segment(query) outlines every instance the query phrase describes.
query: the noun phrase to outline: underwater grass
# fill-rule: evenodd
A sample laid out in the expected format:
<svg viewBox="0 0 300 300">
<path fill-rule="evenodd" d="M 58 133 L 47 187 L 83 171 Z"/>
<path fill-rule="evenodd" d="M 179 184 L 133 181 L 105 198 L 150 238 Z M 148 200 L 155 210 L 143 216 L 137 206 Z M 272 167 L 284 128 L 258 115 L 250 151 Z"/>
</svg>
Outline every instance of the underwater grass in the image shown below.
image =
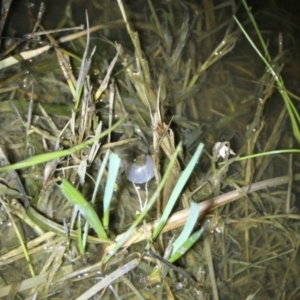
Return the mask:
<svg viewBox="0 0 300 300">
<path fill-rule="evenodd" d="M 0 168 L 0 172 L 1 172 L 20 169 L 33 166 L 63 157 L 71 154 L 82 149 L 96 141 L 104 137 L 110 132 L 114 130 L 120 125 L 123 123 L 127 116 L 123 116 L 122 118 L 111 127 L 104 131 L 100 134 L 92 138 L 73 147 L 69 149 L 37 155 L 29 158 L 17 163 L 6 166 Z"/>
<path fill-rule="evenodd" d="M 20 114 L 24 114 L 28 112 L 29 106 L 29 102 L 25 101 L 25 99 L 13 99 L 9 101 L 1 101 L 0 104 L 0 111 L 3 113 L 9 112 L 13 112 L 15 111 L 11 103 L 13 103 L 16 108 L 19 112 Z M 43 103 L 43 107 L 48 113 L 49 114 L 54 115 L 62 119 L 69 119 L 69 117 L 71 113 L 71 107 L 67 105 L 59 104 L 55 105 L 46 103 Z M 32 113 L 37 115 L 42 113 L 39 107 L 36 103 L 33 103 L 32 112 Z"/>
<path fill-rule="evenodd" d="M 109 160 L 110 151 L 108 150 L 105 155 L 102 161 L 102 163 L 98 172 L 95 184 L 91 201 L 90 200 L 91 205 L 94 205 L 96 200 L 96 198 L 100 185 L 101 180 L 107 164 L 108 158 Z M 84 228 L 83 239 L 83 248 L 85 249 L 87 241 L 89 224 L 88 221 L 85 224 Z"/>
<path fill-rule="evenodd" d="M 164 175 L 161 180 L 155 191 L 144 209 L 136 219 L 125 233 L 117 240 L 115 245 L 113 246 L 102 260 L 104 264 L 108 262 L 111 258 L 111 257 L 117 253 L 117 252 L 122 246 L 131 236 L 134 232 L 135 229 L 138 225 L 145 217 L 151 208 L 152 208 L 156 201 L 166 182 L 170 173 L 180 151 L 181 151 L 181 143 L 179 143 L 168 165 Z"/>
<path fill-rule="evenodd" d="M 165 208 L 162 216 L 161 216 L 159 224 L 154 232 L 151 237 L 151 242 L 153 242 L 157 237 L 160 233 L 165 224 L 169 218 L 171 211 L 172 211 L 177 200 L 188 180 L 197 163 L 204 148 L 204 144 L 200 143 L 192 157 L 187 166 L 180 176 L 172 192 Z M 146 249 L 150 249 L 150 245 L 147 245 Z"/>
<path fill-rule="evenodd" d="M 87 60 L 87 53 L 89 48 L 90 42 L 89 21 L 88 16 L 86 11 L 87 36 L 86 41 L 86 46 L 83 55 L 79 72 L 78 79 L 77 78 L 75 93 L 73 94 L 75 103 L 74 104 L 74 110 L 75 112 L 78 108 L 81 100 L 84 84 L 91 65 L 91 59 L 94 54 L 96 50 L 96 47 L 94 47 L 91 53 L 89 58 Z M 72 87 L 71 92 L 73 89 Z"/>
<path fill-rule="evenodd" d="M 279 89 L 281 95 L 283 99 L 289 114 L 294 135 L 298 142 L 300 143 L 300 132 L 299 128 L 300 122 L 300 117 L 295 106 L 294 105 L 285 87 L 284 82 L 282 77 L 277 75 L 274 69 L 271 65 L 272 63 L 271 58 L 266 45 L 256 22 L 245 0 L 241 0 L 244 6 L 253 25 L 258 36 L 265 54 L 264 56 L 254 43 L 238 19 L 234 15 L 233 17 L 236 22 L 247 39 L 253 48 L 262 60 L 269 71 L 271 72 L 275 79 L 276 84 Z"/>
<path fill-rule="evenodd" d="M 108 229 L 109 223 L 110 204 L 112 199 L 113 193 L 115 188 L 115 184 L 119 170 L 121 164 L 121 160 L 119 156 L 118 155 L 114 153 L 110 153 L 109 160 L 108 176 L 107 181 L 105 185 L 105 188 L 103 202 L 103 213 L 104 211 L 103 224 L 105 229 Z"/>
<path fill-rule="evenodd" d="M 33 208 L 34 207 L 29 206 L 23 216 L 21 213 L 16 212 L 15 214 L 17 215 L 22 219 L 30 226 L 34 229 L 37 225 L 38 226 L 44 230 L 52 232 L 60 236 L 68 238 L 69 237 L 73 239 L 78 241 L 78 234 L 75 230 L 70 230 L 67 232 L 65 227 L 49 219 L 38 212 Z M 106 239 L 104 240 L 92 236 L 88 236 L 87 241 L 93 243 L 106 243 L 110 244 L 111 242 Z"/>
<path fill-rule="evenodd" d="M 170 262 L 173 262 L 184 255 L 195 243 L 199 238 L 204 231 L 204 227 L 201 227 L 200 229 L 193 233 L 194 228 L 200 214 L 203 214 L 209 210 L 214 205 L 224 205 L 225 201 L 221 203 L 221 197 L 225 195 L 210 199 L 212 200 L 208 203 L 201 203 L 198 205 L 196 210 L 195 206 L 196 204 L 192 203 L 189 209 L 189 213 L 185 221 L 186 223 L 178 237 L 173 243 L 173 250 L 169 259 Z M 121 260 L 121 267 L 112 273 L 111 274 L 109 268 L 104 275 L 95 275 L 97 279 L 95 280 L 100 280 L 99 284 L 97 284 L 98 289 L 94 288 L 86 292 L 77 299 L 85 299 L 94 295 L 102 289 L 107 288 L 108 292 L 113 291 L 115 287 L 113 281 L 117 281 L 116 284 L 118 288 L 122 288 L 122 275 L 127 273 L 130 270 L 135 267 L 140 263 L 140 259 L 134 261 L 134 264 L 128 264 Z M 111 179 L 107 178 L 107 185 L 110 180 L 110 188 L 106 192 L 106 185 L 105 187 L 104 204 L 105 210 L 105 214 L 107 211 L 107 218 L 104 217 L 103 222 L 103 226 L 105 230 L 104 220 L 105 218 L 108 226 L 109 224 L 109 203 L 111 199 L 113 193 L 114 187 L 115 175 L 110 171 L 111 167 L 109 165 L 109 176 L 112 176 Z M 151 241 L 158 237 L 158 235 L 163 233 L 163 232 L 171 230 L 175 228 L 175 225 L 173 228 L 165 230 L 168 225 L 168 222 L 174 218 L 169 211 L 171 208 L 171 212 L 178 199 L 178 195 L 173 196 L 172 200 L 170 197 L 170 203 L 163 221 L 166 223 L 162 224 L 159 224 L 159 228 Z M 88 240 L 87 231 L 88 233 L 88 219 L 83 233 L 81 229 L 82 227 L 82 219 L 80 214 L 77 219 L 77 224 L 78 230 L 76 234 L 74 234 L 74 231 L 70 230 L 70 236 L 74 237 L 74 236 L 82 241 L 83 245 L 79 244 L 78 245 L 82 254 L 84 250 L 84 246 Z M 103 173 L 107 165 L 108 159 L 110 162 L 110 151 L 107 151 L 103 159 L 101 156 L 101 166 L 97 176 L 95 187 L 94 187 L 91 205 L 95 203 L 96 196 L 99 188 L 100 183 L 103 179 Z M 263 153 L 256 154 L 249 156 L 240 158 L 237 160 L 243 160 L 255 157 L 272 154 L 287 153 L 283 151 L 293 152 L 294 149 L 271 151 Z M 84 89 L 83 81 L 78 79 L 77 82 L 82 82 L 77 86 L 79 92 L 81 89 L 81 92 L 77 94 L 81 96 L 78 99 L 82 98 L 82 88 Z M 68 234 L 68 230 L 63 231 L 63 227 L 60 225 L 60 235 L 66 237 Z M 144 227 L 150 228 L 149 232 L 153 232 L 155 227 L 147 227 L 148 224 L 144 224 Z M 97 91 L 100 97 L 104 91 L 100 87 Z M 168 292 L 170 293 L 170 297 L 173 297 L 172 292 L 173 287 L 172 285 Z M 182 187 L 178 187 L 179 197 L 182 192 Z M 147 229 L 145 229 L 145 234 L 147 240 L 151 237 L 147 235 Z M 79 205 L 85 206 L 85 202 L 78 201 Z M 168 285 L 170 276 L 165 281 L 164 285 Z M 28 211 L 29 215 L 32 212 L 33 208 L 29 207 Z M 185 85 L 187 87 L 189 80 L 187 75 Z M 245 187 L 245 192 L 250 190 L 251 186 Z M 235 197 L 239 197 L 239 191 L 235 191 Z M 130 238 L 132 237 L 130 231 L 128 236 L 126 231 L 125 234 Z M 157 29 L 161 25 L 155 21 Z M 74 274 L 74 280 L 78 281 L 79 279 Z M 135 40 L 137 37 L 133 32 L 132 36 Z M 180 177 L 181 185 L 185 186 L 184 185 L 182 179 Z M 75 106 L 80 107 L 81 103 L 79 102 Z M 269 187 L 266 182 L 263 188 Z M 146 91 L 147 90 L 142 88 L 138 91 Z M 149 74 L 142 74 L 141 77 L 145 75 L 146 78 Z M 128 237 L 123 244 L 129 241 Z M 143 79 L 142 82 L 140 85 L 141 87 L 144 83 Z M 102 295 L 104 300 L 107 295 L 106 295 Z M 86 66 L 82 61 L 82 67 Z M 72 195 L 74 191 L 70 191 L 70 195 Z M 193 288 L 197 289 L 197 287 L 192 286 L 191 291 Z M 138 287 L 142 290 L 144 286 Z M 125 257 L 126 261 L 130 256 Z M 193 79 L 199 80 L 195 76 Z M 56 226 L 54 222 L 52 222 L 52 225 Z M 118 249 L 114 252 L 118 254 Z M 82 273 L 82 278 L 84 278 L 84 273 Z M 152 245 L 155 249 L 156 244 Z M 155 86 L 155 82 L 154 84 L 148 86 Z M 105 144 L 102 150 L 107 146 Z M 173 293 L 176 295 L 177 290 Z M 148 297 L 143 294 L 144 298 Z M 146 92 L 143 94 L 148 96 Z M 74 116 L 75 118 L 75 114 L 80 115 L 75 112 Z M 72 138 L 76 138 L 75 134 Z M 112 254 L 113 255 L 110 251 L 108 255 Z M 154 14 L 155 10 L 151 13 Z M 149 66 L 151 67 L 150 70 L 154 66 Z M 144 57 L 140 57 L 144 60 Z M 164 105 L 163 101 L 161 105 Z M 77 202 L 77 197 L 75 197 L 75 198 Z M 165 291 L 161 292 L 165 294 Z M 100 276 L 104 276 L 102 277 L 99 279 Z M 94 278 L 91 279 L 95 281 Z M 153 296 L 156 292 L 155 290 Z M 210 11 L 213 13 L 213 10 Z M 144 48 L 144 45 L 141 46 Z M 151 55 L 147 56 L 150 57 Z M 98 99 L 97 97 L 94 98 Z M 130 246 L 131 244 L 127 245 Z M 148 2 L 151 3 L 151 1 Z M 142 221 L 142 219 L 139 220 Z M 183 226 L 183 224 L 180 225 Z M 98 267 L 99 270 L 99 264 Z M 198 276 L 197 279 L 198 282 Z"/>
<path fill-rule="evenodd" d="M 1 203 L 9 217 L 12 225 L 15 231 L 17 237 L 21 245 L 22 250 L 28 266 L 30 273 L 32 277 L 35 277 L 35 273 L 32 265 L 31 260 L 29 256 L 25 242 L 23 239 L 19 229 L 11 215 L 5 204 L 1 198 L 0 197 L 0 201 Z"/>
<path fill-rule="evenodd" d="M 204 144 L 201 143 L 198 147 L 185 170 L 183 171 L 181 176 L 178 181 L 172 193 L 162 216 L 159 223 L 150 239 L 151 243 L 157 238 L 168 219 L 171 212 L 182 190 L 190 176 L 195 167 L 204 148 Z M 126 231 L 109 252 L 102 262 L 106 263 L 110 259 L 127 240 L 133 233 L 135 228 L 146 215 L 155 202 L 158 195 L 160 191 L 163 187 L 166 181 L 178 154 L 181 146 L 179 145 L 176 149 L 171 161 L 169 163 L 166 171 L 161 181 L 146 207 L 141 213 L 139 217 L 135 220 L 128 230 Z M 179 252 L 179 248 L 184 247 L 186 251 L 180 252 L 182 256 L 196 241 L 197 241 L 194 234 L 191 238 L 189 237 L 199 216 L 199 211 L 200 210 L 196 209 L 191 213 L 189 221 L 184 228 L 181 234 L 176 241 L 175 246 L 175 251 L 174 256 L 177 260 L 180 256 Z M 145 248 L 146 250 L 150 248 L 150 243 Z"/>
</svg>

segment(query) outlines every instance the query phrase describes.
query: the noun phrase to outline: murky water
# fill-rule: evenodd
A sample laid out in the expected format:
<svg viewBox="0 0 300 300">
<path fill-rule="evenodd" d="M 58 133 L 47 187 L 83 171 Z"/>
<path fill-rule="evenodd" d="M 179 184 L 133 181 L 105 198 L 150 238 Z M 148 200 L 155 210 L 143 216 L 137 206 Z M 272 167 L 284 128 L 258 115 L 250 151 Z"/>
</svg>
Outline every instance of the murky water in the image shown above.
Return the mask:
<svg viewBox="0 0 300 300">
<path fill-rule="evenodd" d="M 210 170 L 212 150 L 217 141 L 229 141 L 233 152 L 241 156 L 253 153 L 299 147 L 293 135 L 290 119 L 280 92 L 266 71 L 262 61 L 233 21 L 232 14 L 236 14 L 255 44 L 260 43 L 244 9 L 229 1 L 153 2 L 158 19 L 154 17 L 147 1 L 125 2 L 130 25 L 139 33 L 142 50 L 149 65 L 151 84 L 145 92 L 137 90 L 133 77 L 139 80 L 133 45 L 129 37 L 118 5 L 109 1 L 44 1 L 45 12 L 41 22 L 45 30 L 71 27 L 86 23 L 85 14 L 87 10 L 91 27 L 101 24 L 110 25 L 91 34 L 90 50 L 97 46 L 90 73 L 91 86 L 98 87 L 116 53 L 114 42 L 121 44 L 124 50 L 115 67 L 113 73 L 122 101 L 118 102 L 118 117 L 127 111 L 130 121 L 112 136 L 140 137 L 145 146 L 122 150 L 118 153 L 147 151 L 153 155 L 151 120 L 148 109 L 154 114 L 156 106 L 156 94 L 160 94 L 161 112 L 165 124 L 170 124 L 175 136 L 175 141 L 184 140 L 185 155 L 179 159 L 182 170 L 200 141 L 205 142 L 205 150 L 184 194 L 194 194 L 190 199 L 198 203 L 214 196 L 221 195 L 244 186 L 279 176 L 289 176 L 298 181 L 299 155 L 282 154 L 265 159 L 259 158 L 251 163 L 237 162 L 225 167 L 217 163 L 215 172 Z M 299 215 L 298 187 L 292 181 L 288 184 L 263 189 L 205 214 L 198 227 L 209 221 L 211 225 L 200 240 L 175 264 L 185 270 L 193 279 L 192 283 L 181 274 L 169 269 L 151 257 L 145 256 L 134 270 L 116 279 L 100 292 L 93 295 L 91 299 L 206 299 L 280 299 L 299 299 L 298 281 Z M 145 241 L 119 252 L 103 271 L 98 264 L 105 248 L 102 244 L 89 243 L 85 257 L 81 256 L 76 243 L 54 234 L 27 247 L 33 269 L 38 276 L 31 282 L 32 273 L 19 248 L 20 244 L 8 213 L 1 210 L 0 276 L 3 282 L 0 288 L 0 296 L 7 299 L 76 299 L 90 288 L 143 253 Z M 60 131 L 67 124 L 73 105 L 73 99 L 52 47 L 43 55 L 1 70 L 0 88 L 4 89 L 0 95 L 1 131 L 0 141 L 11 163 L 54 149 L 55 142 L 45 134 L 55 132 L 37 106 L 38 102 L 42 104 Z M 249 1 L 273 60 L 273 66 L 281 75 L 290 94 L 299 95 L 299 28 L 297 24 L 298 1 L 267 1 L 263 6 L 261 1 Z M 112 203 L 110 219 L 110 238 L 123 233 L 137 217 L 144 205 L 143 201 L 150 198 L 156 187 L 155 180 L 137 190 L 127 180 L 123 172 L 118 180 L 118 189 Z M 53 186 L 39 197 L 44 181 L 43 167 L 23 169 L 19 174 L 28 194 L 41 213 L 60 224 L 72 222 L 72 206 L 64 199 L 57 187 Z M 1 49 L 3 53 L 19 39 L 20 44 L 10 55 L 50 44 L 44 36 L 40 41 L 24 41 L 24 34 L 32 31 L 41 1 L 16 1 L 12 6 L 4 29 Z M 32 125 L 44 131 L 28 135 L 9 100 L 12 100 L 22 119 L 26 122 L 30 96 L 34 101 Z M 94 115 L 108 126 L 109 100 L 108 93 L 93 108 Z M 25 242 L 35 239 L 40 235 L 14 214 L 13 219 Z M 91 187 L 101 164 L 97 160 L 82 191 L 89 200 L 92 196 Z M 64 49 L 82 58 L 84 40 L 59 45 Z M 162 241 L 165 250 L 169 240 L 181 232 L 178 228 L 164 234 Z M 101 205 L 105 186 L 101 184 L 96 209 L 102 216 Z M 154 221 L 160 208 L 156 206 L 146 218 L 147 222 Z M 160 265 L 161 275 L 167 274 L 162 281 L 158 276 L 150 276 L 156 265 Z M 80 64 L 75 58 L 70 62 L 77 77 Z M 260 102 L 264 104 L 263 113 L 254 124 Z M 8 174 L 1 176 L 1 184 L 11 186 Z M 147 105 L 141 100 L 143 94 L 151 95 L 150 90 L 154 92 Z M 157 241 L 152 247 L 162 256 L 162 245 Z M 12 197 L 5 191 L 1 197 L 10 204 Z M 4 287 L 29 279 L 25 286 Z M 163 193 L 173 190 L 174 184 L 172 179 Z M 175 210 L 179 211 L 185 207 L 181 198 Z M 137 134 L 132 124 L 138 124 L 143 136 Z M 60 147 L 67 148 L 73 146 L 65 139 Z M 76 174 L 67 168 L 66 175 L 76 179 Z M 161 166 L 163 172 L 167 155 L 163 154 Z M 52 34 L 57 39 L 70 33 Z M 39 290 L 34 283 L 35 279 L 43 285 Z M 299 109 L 298 100 L 294 100 L 295 110 Z M 249 124 L 255 125 L 253 132 L 249 132 Z M 192 192 L 203 185 L 199 192 Z M 9 206 L 13 215 L 14 208 Z"/>
</svg>

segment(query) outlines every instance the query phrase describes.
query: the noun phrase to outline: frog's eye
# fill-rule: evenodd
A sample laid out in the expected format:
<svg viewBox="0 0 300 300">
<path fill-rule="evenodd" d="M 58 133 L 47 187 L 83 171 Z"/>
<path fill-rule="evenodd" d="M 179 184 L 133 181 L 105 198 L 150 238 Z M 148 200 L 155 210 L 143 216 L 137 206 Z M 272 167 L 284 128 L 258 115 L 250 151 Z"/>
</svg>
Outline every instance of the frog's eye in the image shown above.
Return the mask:
<svg viewBox="0 0 300 300">
<path fill-rule="evenodd" d="M 153 160 L 151 156 L 147 155 L 146 158 L 146 163 L 143 165 L 138 165 L 134 163 L 128 166 L 125 171 L 126 178 L 130 181 L 136 184 L 142 184 L 147 182 L 151 180 L 154 176 L 154 165 Z"/>
</svg>

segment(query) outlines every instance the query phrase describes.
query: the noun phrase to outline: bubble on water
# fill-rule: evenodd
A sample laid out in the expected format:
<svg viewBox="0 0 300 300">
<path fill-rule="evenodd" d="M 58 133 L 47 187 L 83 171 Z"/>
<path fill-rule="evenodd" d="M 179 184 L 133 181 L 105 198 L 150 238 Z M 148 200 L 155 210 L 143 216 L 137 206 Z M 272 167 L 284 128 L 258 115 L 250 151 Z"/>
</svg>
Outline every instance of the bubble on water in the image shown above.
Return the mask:
<svg viewBox="0 0 300 300">
<path fill-rule="evenodd" d="M 146 158 L 146 162 L 145 164 L 141 166 L 134 163 L 128 166 L 125 171 L 126 178 L 130 181 L 136 184 L 142 184 L 147 182 L 151 180 L 154 176 L 155 175 L 154 170 L 154 165 L 153 160 L 151 156 L 147 155 Z"/>
</svg>

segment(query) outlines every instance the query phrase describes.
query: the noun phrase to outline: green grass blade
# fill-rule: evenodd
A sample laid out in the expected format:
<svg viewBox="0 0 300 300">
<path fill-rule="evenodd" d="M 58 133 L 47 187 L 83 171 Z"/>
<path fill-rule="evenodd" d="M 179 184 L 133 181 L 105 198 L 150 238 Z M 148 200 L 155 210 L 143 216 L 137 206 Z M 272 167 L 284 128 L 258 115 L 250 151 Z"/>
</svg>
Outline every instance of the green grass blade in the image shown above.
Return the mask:
<svg viewBox="0 0 300 300">
<path fill-rule="evenodd" d="M 242 0 L 242 2 L 245 8 L 253 26 L 254 26 L 256 32 L 262 46 L 264 50 L 265 54 L 265 56 L 269 62 L 271 62 L 271 58 L 269 52 L 268 53 L 268 48 L 261 34 L 257 24 L 253 15 L 251 12 L 251 11 L 245 0 Z"/>
<path fill-rule="evenodd" d="M 260 38 L 263 47 L 266 54 L 267 60 L 253 42 L 242 25 L 235 16 L 232 16 L 249 42 L 253 48 L 265 64 L 268 69 L 274 77 L 277 85 L 279 89 L 288 111 L 292 125 L 293 133 L 298 142 L 300 143 L 300 131 L 299 129 L 300 117 L 297 110 L 294 105 L 287 92 L 282 77 L 277 74 L 274 69 L 271 65 L 271 59 L 269 54 L 265 43 L 260 33 L 256 23 L 248 7 L 247 6 L 245 1 L 243 1 L 244 5 L 245 5 L 250 18 Z M 297 122 L 298 119 L 298 124 Z"/>
<path fill-rule="evenodd" d="M 98 172 L 94 189 L 91 202 L 93 205 L 95 202 L 96 198 L 99 188 L 102 177 L 104 173 L 105 168 L 107 164 L 108 158 L 109 160 L 110 150 L 108 150 L 105 155 L 102 161 L 100 168 Z"/>
<path fill-rule="evenodd" d="M 121 164 L 121 160 L 119 156 L 115 153 L 111 153 L 109 159 L 109 166 L 107 182 L 106 182 L 104 195 L 103 206 L 104 215 L 103 222 L 104 228 L 108 228 L 109 222 L 109 215 L 110 205 L 112 198 L 112 197 L 114 190 L 115 184 L 120 166 Z"/>
<path fill-rule="evenodd" d="M 177 200 L 192 172 L 202 152 L 204 147 L 204 143 L 200 143 L 190 161 L 185 169 L 182 173 L 177 183 L 172 192 L 169 200 L 166 207 L 160 220 L 160 222 L 153 234 L 151 239 L 152 241 L 156 239 L 159 234 L 167 221 L 172 210 Z"/>
<path fill-rule="evenodd" d="M 178 251 L 173 254 L 168 260 L 171 263 L 175 261 L 184 255 L 198 240 L 200 238 L 204 231 L 204 227 L 201 227 L 201 229 L 191 235 L 181 246 L 178 250 Z"/>
<path fill-rule="evenodd" d="M 96 198 L 99 188 L 102 177 L 108 160 L 109 158 L 110 150 L 108 150 L 105 155 L 103 160 L 102 161 L 100 168 L 98 172 L 94 189 L 91 201 L 92 206 L 95 202 Z M 85 249 L 87 242 L 89 225 L 91 225 L 87 222 L 86 222 L 84 227 L 83 242 L 83 248 Z"/>
<path fill-rule="evenodd" d="M 38 164 L 44 163 L 52 160 L 61 158 L 62 157 L 70 154 L 80 150 L 91 144 L 96 141 L 102 138 L 115 129 L 121 124 L 122 124 L 127 116 L 124 116 L 116 123 L 108 129 L 103 132 L 99 135 L 92 138 L 87 141 L 84 142 L 69 149 L 43 154 L 37 155 L 29 158 L 18 163 L 6 166 L 0 168 L 0 172 L 19 169 L 37 165 Z"/>
<path fill-rule="evenodd" d="M 90 223 L 92 227 L 96 232 L 99 238 L 102 239 L 107 240 L 107 235 L 97 214 L 92 206 L 77 189 L 74 188 L 67 180 L 63 178 L 62 182 L 59 186 L 63 194 L 73 205 L 77 205 L 78 208 L 81 214 L 85 217 L 86 221 Z"/>
<path fill-rule="evenodd" d="M 195 225 L 198 220 L 199 215 L 200 211 L 200 206 L 197 204 L 191 201 L 190 212 L 185 225 L 183 229 L 180 234 L 174 242 L 171 256 L 175 254 L 182 246 L 188 239 L 193 230 Z M 181 252 L 181 251 L 182 250 L 178 251 Z"/>
<path fill-rule="evenodd" d="M 275 150 L 264 152 L 248 155 L 243 157 L 239 157 L 235 160 L 236 162 L 245 160 L 260 157 L 265 156 L 278 154 L 293 153 L 300 153 L 300 149 L 282 149 L 280 150 Z M 226 162 L 221 162 L 220 165 L 222 165 Z"/>
<path fill-rule="evenodd" d="M 77 221 L 77 233 L 78 237 L 77 239 L 79 251 L 81 255 L 84 255 L 85 251 L 84 243 L 82 234 L 81 225 L 81 216 L 82 215 L 78 214 Z"/>
<path fill-rule="evenodd" d="M 277 78 L 278 78 L 277 74 L 276 73 L 270 64 L 270 63 L 264 56 L 257 47 L 251 39 L 250 37 L 242 25 L 234 15 L 233 17 L 236 22 L 247 39 L 253 48 L 271 72 L 274 77 Z"/>
</svg>

